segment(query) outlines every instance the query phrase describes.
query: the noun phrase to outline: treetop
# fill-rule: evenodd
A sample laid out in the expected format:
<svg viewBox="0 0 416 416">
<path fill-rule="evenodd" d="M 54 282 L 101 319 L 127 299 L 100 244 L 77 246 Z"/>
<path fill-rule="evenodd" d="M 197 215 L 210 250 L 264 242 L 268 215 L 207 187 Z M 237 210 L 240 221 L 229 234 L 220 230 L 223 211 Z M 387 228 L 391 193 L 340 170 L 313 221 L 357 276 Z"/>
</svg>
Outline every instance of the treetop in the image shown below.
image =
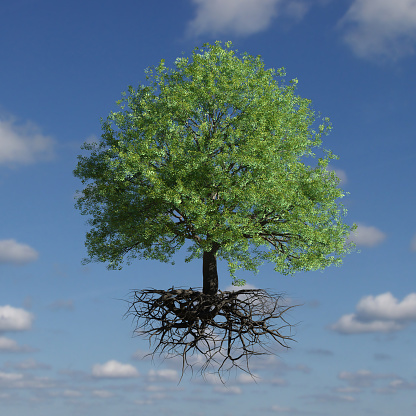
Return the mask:
<svg viewBox="0 0 416 416">
<path fill-rule="evenodd" d="M 316 117 L 310 101 L 295 94 L 297 79 L 284 83 L 285 69 L 265 69 L 260 56 L 252 57 L 246 53 L 239 58 L 231 48 L 231 42 L 225 42 L 225 49 L 218 40 L 214 45 L 204 44 L 202 49 L 195 48 L 191 58 L 176 58 L 174 70 L 167 68 L 164 61 L 146 71 L 147 85 L 131 86 L 118 102 L 121 111 L 113 112 L 102 123 L 102 136 L 99 144 L 86 144 L 82 147 L 90 152 L 90 156 L 80 156 L 74 174 L 86 185 L 76 203 L 82 214 L 90 216 L 91 230 L 87 233 L 86 244 L 90 259 L 108 263 L 110 268 L 121 268 L 122 262 L 136 257 L 167 261 L 188 239 L 192 244 L 186 261 L 202 257 L 202 252 L 216 249 L 217 258 L 226 260 L 235 283 L 243 283 L 235 277 L 236 270 L 241 268 L 255 272 L 264 261 L 273 261 L 276 271 L 287 275 L 297 271 L 322 269 L 332 264 L 339 265 L 342 257 L 354 247 L 345 241 L 353 229 L 341 221 L 347 211 L 336 201 L 344 196 L 335 173 L 326 170 L 329 160 L 338 158 L 326 149 L 314 168 L 308 165 L 302 158 L 315 156 L 313 150 L 321 146 L 323 137 L 332 129 L 327 117 L 314 129 Z"/>
</svg>

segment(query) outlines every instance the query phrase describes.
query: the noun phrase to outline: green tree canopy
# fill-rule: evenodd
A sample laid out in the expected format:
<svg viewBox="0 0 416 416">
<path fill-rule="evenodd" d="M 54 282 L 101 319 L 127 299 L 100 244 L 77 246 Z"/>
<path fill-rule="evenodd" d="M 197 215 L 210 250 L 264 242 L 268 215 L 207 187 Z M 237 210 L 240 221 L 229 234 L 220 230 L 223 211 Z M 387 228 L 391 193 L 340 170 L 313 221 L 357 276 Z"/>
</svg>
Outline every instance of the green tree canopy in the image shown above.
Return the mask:
<svg viewBox="0 0 416 416">
<path fill-rule="evenodd" d="M 224 49 L 218 41 L 214 45 L 204 44 L 202 49 L 195 48 L 191 58 L 177 58 L 174 69 L 167 69 L 163 59 L 158 66 L 147 69 L 148 85 L 141 85 L 136 89 L 130 86 L 119 102 L 120 111 L 112 112 L 102 124 L 102 136 L 99 144 L 84 144 L 83 148 L 91 152 L 89 156 L 80 156 L 74 174 L 86 185 L 76 203 L 82 214 L 89 215 L 91 228 L 85 238 L 90 260 L 106 262 L 109 268 L 121 268 L 122 261 L 134 258 L 156 259 L 167 263 L 177 250 L 190 240 L 188 261 L 210 253 L 227 261 L 234 285 L 244 283 L 234 274 L 239 268 L 255 272 L 264 261 L 275 263 L 275 271 L 286 274 L 302 271 L 323 269 L 331 264 L 338 265 L 354 245 L 345 243 L 353 228 L 342 222 L 346 210 L 336 201 L 345 194 L 338 186 L 340 178 L 326 169 L 329 160 L 338 158 L 326 149 L 314 168 L 306 165 L 302 158 L 309 156 L 314 157 L 313 148 L 318 148 L 332 127 L 326 117 L 314 131 L 315 117 L 310 100 L 295 95 L 296 79 L 284 84 L 285 69 L 265 69 L 262 59 L 245 54 L 239 58 L 231 48 L 231 42 L 227 42 Z"/>
</svg>

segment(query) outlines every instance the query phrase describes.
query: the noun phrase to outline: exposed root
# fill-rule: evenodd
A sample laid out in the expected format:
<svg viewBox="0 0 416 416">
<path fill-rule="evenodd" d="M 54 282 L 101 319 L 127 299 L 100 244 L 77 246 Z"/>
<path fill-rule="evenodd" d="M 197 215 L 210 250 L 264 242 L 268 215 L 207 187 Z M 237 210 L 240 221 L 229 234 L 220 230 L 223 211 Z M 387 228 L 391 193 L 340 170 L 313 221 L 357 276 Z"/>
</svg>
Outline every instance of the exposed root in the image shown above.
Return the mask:
<svg viewBox="0 0 416 416">
<path fill-rule="evenodd" d="M 269 341 L 273 341 L 288 349 L 287 341 L 293 340 L 290 335 L 280 333 L 285 329 L 289 329 L 289 334 L 292 326 L 281 316 L 294 306 L 280 306 L 281 295 L 271 294 L 261 289 L 246 289 L 234 291 L 220 291 L 214 295 L 206 295 L 194 289 L 172 289 L 166 290 L 148 289 L 135 292 L 126 316 L 132 316 L 136 324 L 135 333 L 146 337 L 154 348 L 151 356 L 158 354 L 170 358 L 178 356 L 182 358 L 182 377 L 187 367 L 192 369 L 195 364 L 190 357 L 199 352 L 205 360 L 200 369 L 202 376 L 209 367 L 214 368 L 221 378 L 222 373 L 235 367 L 252 375 L 249 366 L 249 357 L 272 353 L 268 348 Z"/>
</svg>

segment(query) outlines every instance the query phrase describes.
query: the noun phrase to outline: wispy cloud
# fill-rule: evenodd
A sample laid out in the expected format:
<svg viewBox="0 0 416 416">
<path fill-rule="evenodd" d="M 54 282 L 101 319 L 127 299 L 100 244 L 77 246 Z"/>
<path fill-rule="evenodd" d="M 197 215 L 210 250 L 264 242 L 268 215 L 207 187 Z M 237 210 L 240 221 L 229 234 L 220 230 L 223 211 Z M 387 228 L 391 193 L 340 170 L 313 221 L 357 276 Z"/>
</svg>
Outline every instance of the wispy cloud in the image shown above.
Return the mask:
<svg viewBox="0 0 416 416">
<path fill-rule="evenodd" d="M 237 376 L 235 381 L 236 381 L 237 384 L 250 384 L 255 383 L 257 378 L 258 378 L 258 375 L 255 374 L 251 375 L 246 373 L 242 373 Z"/>
<path fill-rule="evenodd" d="M 38 256 L 38 252 L 26 244 L 19 243 L 13 239 L 9 239 L 5 240 L 0 240 L 0 264 L 4 263 L 5 264 L 7 263 L 16 265 L 20 265 L 25 264 L 29 262 L 37 260 Z"/>
<path fill-rule="evenodd" d="M 333 403 L 354 402 L 357 400 L 352 396 L 348 395 L 330 394 L 318 394 L 310 396 L 313 398 L 318 402 L 325 403 Z"/>
<path fill-rule="evenodd" d="M 340 333 L 349 334 L 365 333 L 378 332 L 391 332 L 400 330 L 404 328 L 404 324 L 393 321 L 384 321 L 376 320 L 367 322 L 363 322 L 359 320 L 356 314 L 348 314 L 342 316 L 336 323 L 330 326 L 330 329 Z"/>
<path fill-rule="evenodd" d="M 373 226 L 368 226 L 363 224 L 357 223 L 357 228 L 354 233 L 350 235 L 349 240 L 354 242 L 358 245 L 370 247 L 373 247 L 381 243 L 386 239 L 386 235 L 380 230 Z"/>
<path fill-rule="evenodd" d="M 188 25 L 187 32 L 189 36 L 198 36 L 204 34 L 217 35 L 227 33 L 243 36 L 251 35 L 263 31 L 268 28 L 271 22 L 276 16 L 281 15 L 296 19 L 301 19 L 305 14 L 309 7 L 305 1 L 295 0 L 192 0 L 196 7 L 196 16 Z"/>
<path fill-rule="evenodd" d="M 416 293 L 412 293 L 408 295 L 400 302 L 389 292 L 375 296 L 367 296 L 361 299 L 357 305 L 355 313 L 342 316 L 337 322 L 330 326 L 331 330 L 345 334 L 369 333 L 374 332 L 391 332 L 403 329 L 409 322 L 416 321 Z"/>
<path fill-rule="evenodd" d="M 7 389 L 11 388 L 14 389 L 45 389 L 57 387 L 56 386 L 55 382 L 46 377 L 35 377 L 31 375 L 27 374 L 7 372 L 0 372 L 0 387 Z"/>
<path fill-rule="evenodd" d="M 387 386 L 375 389 L 375 392 L 381 394 L 392 394 L 397 393 L 398 390 L 412 390 L 416 389 L 416 384 L 411 382 L 409 382 L 403 379 L 398 377 L 391 381 Z"/>
<path fill-rule="evenodd" d="M 173 369 L 167 369 L 155 370 L 151 369 L 148 374 L 148 377 L 151 382 L 160 381 L 158 382 L 165 381 L 173 382 L 178 382 L 180 377 L 178 371 L 177 371 Z"/>
<path fill-rule="evenodd" d="M 343 371 L 338 374 L 338 379 L 342 380 L 348 383 L 349 386 L 353 388 L 357 391 L 362 388 L 368 387 L 372 387 L 375 381 L 383 379 L 395 379 L 398 377 L 393 374 L 388 374 L 374 373 L 368 370 L 362 369 L 354 372 Z"/>
<path fill-rule="evenodd" d="M 4 337 L 0 337 L 0 351 L 16 351 L 18 350 L 18 346 L 17 342 L 11 339 Z"/>
<path fill-rule="evenodd" d="M 13 381 L 20 380 L 23 378 L 23 374 L 13 373 L 0 372 L 0 382 L 9 382 Z"/>
<path fill-rule="evenodd" d="M 17 370 L 36 370 L 40 369 L 43 370 L 47 370 L 51 369 L 51 366 L 43 363 L 38 362 L 32 358 L 19 362 L 15 363 L 7 363 L 6 362 L 5 367 L 10 368 Z"/>
<path fill-rule="evenodd" d="M 345 16 L 339 21 L 338 26 L 344 33 L 343 38 L 357 56 L 370 59 L 381 58 L 395 59 L 414 53 L 414 46 L 416 42 L 416 2 L 412 0 L 354 0 L 351 5 Z"/>
<path fill-rule="evenodd" d="M 15 308 L 9 305 L 0 306 L 0 332 L 13 331 L 21 331 L 30 329 L 34 318 L 32 314 L 23 309 L 19 308 Z"/>
<path fill-rule="evenodd" d="M 19 346 L 17 342 L 14 340 L 4 337 L 0 337 L 0 352 L 28 352 L 32 351 L 32 349 L 26 346 Z"/>
<path fill-rule="evenodd" d="M 31 122 L 27 122 L 22 125 L 17 124 L 15 118 L 4 119 L 0 118 L 0 164 L 10 165 L 21 164 L 27 164 L 45 160 L 51 160 L 54 156 L 54 141 L 51 137 L 43 135 L 38 126 Z"/>
<path fill-rule="evenodd" d="M 95 364 L 92 369 L 92 373 L 93 377 L 100 378 L 129 378 L 138 377 L 139 373 L 135 367 L 129 364 L 123 364 L 115 360 L 111 360 L 103 364 Z"/>
</svg>

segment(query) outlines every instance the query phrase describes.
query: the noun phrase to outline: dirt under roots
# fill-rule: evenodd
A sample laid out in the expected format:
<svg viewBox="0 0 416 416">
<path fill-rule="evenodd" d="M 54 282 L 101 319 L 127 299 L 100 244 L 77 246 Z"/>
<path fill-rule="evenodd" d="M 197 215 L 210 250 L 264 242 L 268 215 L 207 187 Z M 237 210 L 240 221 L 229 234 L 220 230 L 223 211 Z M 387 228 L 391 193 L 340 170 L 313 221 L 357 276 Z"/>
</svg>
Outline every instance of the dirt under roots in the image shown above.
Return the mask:
<svg viewBox="0 0 416 416">
<path fill-rule="evenodd" d="M 207 295 L 195 289 L 172 289 L 166 290 L 148 289 L 134 292 L 126 316 L 132 316 L 136 326 L 135 334 L 144 336 L 153 350 L 149 355 L 153 357 L 157 354 L 165 358 L 182 357 L 182 378 L 187 367 L 192 369 L 196 363 L 192 357 L 199 352 L 205 361 L 197 360 L 200 373 L 204 376 L 208 369 L 213 369 L 219 376 L 235 367 L 252 375 L 249 365 L 250 357 L 272 353 L 269 347 L 271 343 L 276 343 L 285 348 L 289 348 L 287 341 L 294 341 L 291 337 L 291 325 L 283 318 L 283 314 L 293 307 L 282 305 L 282 297 L 262 289 L 245 289 L 233 291 L 219 291 L 214 295 Z M 282 331 L 290 332 L 284 335 Z"/>
</svg>

